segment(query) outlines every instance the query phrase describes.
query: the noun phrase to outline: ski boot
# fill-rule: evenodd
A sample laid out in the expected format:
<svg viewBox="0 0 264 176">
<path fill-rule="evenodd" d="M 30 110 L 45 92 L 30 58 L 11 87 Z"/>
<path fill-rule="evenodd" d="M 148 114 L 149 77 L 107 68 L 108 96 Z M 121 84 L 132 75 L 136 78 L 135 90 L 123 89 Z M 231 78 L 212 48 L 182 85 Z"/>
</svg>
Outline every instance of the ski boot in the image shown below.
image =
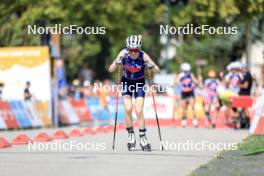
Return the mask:
<svg viewBox="0 0 264 176">
<path fill-rule="evenodd" d="M 139 129 L 140 140 L 140 144 L 142 151 L 149 151 L 150 153 L 151 149 L 151 145 L 147 142 L 146 133 L 145 135 L 146 129 Z"/>
<path fill-rule="evenodd" d="M 132 148 L 135 148 L 136 144 L 136 142 L 134 132 L 133 127 L 129 127 L 128 129 L 127 127 L 128 135 L 128 141 L 127 146 L 129 151 L 131 151 Z"/>
</svg>

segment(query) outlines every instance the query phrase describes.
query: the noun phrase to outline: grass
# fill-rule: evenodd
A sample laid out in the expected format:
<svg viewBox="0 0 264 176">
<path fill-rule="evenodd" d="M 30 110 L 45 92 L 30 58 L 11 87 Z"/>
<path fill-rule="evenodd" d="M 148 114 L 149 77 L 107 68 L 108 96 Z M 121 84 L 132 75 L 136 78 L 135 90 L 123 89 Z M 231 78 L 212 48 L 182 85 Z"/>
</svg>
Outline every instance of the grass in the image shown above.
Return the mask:
<svg viewBox="0 0 264 176">
<path fill-rule="evenodd" d="M 252 135 L 250 136 L 249 136 L 242 141 L 243 142 L 239 144 L 238 150 L 244 155 L 255 155 L 260 153 L 264 153 L 264 135 Z"/>
<path fill-rule="evenodd" d="M 264 135 L 260 136 L 261 135 L 251 135 L 244 139 L 239 145 L 238 150 L 220 151 L 215 158 L 208 163 L 204 165 L 202 165 L 191 173 L 189 176 L 212 176 L 210 175 L 219 176 L 225 175 L 240 176 L 250 175 L 259 176 L 263 176 L 264 168 Z"/>
</svg>

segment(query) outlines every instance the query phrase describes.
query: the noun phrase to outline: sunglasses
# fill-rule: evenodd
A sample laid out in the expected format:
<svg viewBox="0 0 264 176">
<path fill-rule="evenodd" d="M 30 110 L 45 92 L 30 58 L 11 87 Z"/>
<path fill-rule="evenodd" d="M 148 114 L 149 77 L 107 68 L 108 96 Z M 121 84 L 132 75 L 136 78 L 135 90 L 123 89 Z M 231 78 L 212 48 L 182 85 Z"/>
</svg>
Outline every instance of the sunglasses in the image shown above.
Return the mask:
<svg viewBox="0 0 264 176">
<path fill-rule="evenodd" d="M 129 49 L 129 52 L 138 52 L 140 50 L 136 48 L 132 48 L 134 49 Z"/>
</svg>

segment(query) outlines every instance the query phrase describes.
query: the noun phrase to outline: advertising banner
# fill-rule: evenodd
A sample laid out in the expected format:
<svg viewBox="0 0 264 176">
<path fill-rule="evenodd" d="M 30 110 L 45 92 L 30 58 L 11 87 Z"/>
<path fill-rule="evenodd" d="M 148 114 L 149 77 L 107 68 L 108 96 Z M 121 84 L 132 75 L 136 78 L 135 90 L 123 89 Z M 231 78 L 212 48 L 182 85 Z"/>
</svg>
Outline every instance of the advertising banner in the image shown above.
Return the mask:
<svg viewBox="0 0 264 176">
<path fill-rule="evenodd" d="M 14 100 L 24 100 L 24 92 L 26 87 L 26 83 L 29 82 L 30 84 L 29 90 L 32 95 L 32 100 L 37 101 L 43 104 L 48 107 L 44 113 L 47 118 L 48 116 L 51 122 L 51 109 L 50 105 L 51 97 L 51 76 L 50 62 L 49 51 L 48 47 L 5 47 L 0 49 L 0 82 L 3 86 L 2 91 L 2 99 L 7 101 Z"/>
</svg>

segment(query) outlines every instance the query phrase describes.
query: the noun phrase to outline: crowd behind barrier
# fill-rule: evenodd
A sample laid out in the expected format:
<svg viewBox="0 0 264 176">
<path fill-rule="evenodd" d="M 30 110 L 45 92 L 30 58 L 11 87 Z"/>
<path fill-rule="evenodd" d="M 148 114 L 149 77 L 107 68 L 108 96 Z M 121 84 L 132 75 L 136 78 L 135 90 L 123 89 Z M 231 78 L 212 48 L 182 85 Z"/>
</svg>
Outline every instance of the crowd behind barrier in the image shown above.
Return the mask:
<svg viewBox="0 0 264 176">
<path fill-rule="evenodd" d="M 79 124 L 87 122 L 99 122 L 99 124 L 111 124 L 114 119 L 116 96 L 107 97 L 107 104 L 103 106 L 99 97 L 93 97 L 76 99 L 68 97 L 67 99 L 58 100 L 58 110 L 59 120 L 61 125 L 66 125 Z M 52 121 L 51 117 L 43 116 L 45 111 L 45 107 L 39 105 L 39 102 L 29 101 L 19 101 L 0 101 L 0 129 L 17 129 L 47 127 L 51 126 Z M 181 109 L 176 104 L 174 96 L 166 96 L 160 95 L 156 97 L 156 105 L 160 120 L 179 120 L 181 116 Z M 195 112 L 189 109 L 187 115 L 189 119 L 192 118 L 192 113 L 196 113 L 198 119 L 204 123 L 205 119 L 204 111 L 202 103 L 202 97 L 197 97 L 196 100 Z M 144 113 L 146 120 L 155 119 L 154 107 L 151 96 L 146 96 L 144 109 Z M 122 96 L 119 96 L 119 103 L 118 120 L 123 123 L 125 115 Z M 218 120 L 219 126 L 224 127 L 225 115 L 225 107 L 222 107 L 222 113 Z M 238 96 L 236 102 L 235 101 L 236 106 L 240 106 L 237 104 L 245 105 L 245 97 L 239 100 Z M 254 103 L 250 111 L 254 114 Z M 252 102 L 256 102 L 256 98 L 254 98 Z M 135 112 L 132 118 L 136 118 Z"/>
<path fill-rule="evenodd" d="M 119 93 L 118 116 L 118 121 L 124 122 L 125 114 L 123 100 L 120 92 L 114 87 L 115 83 L 108 80 L 102 81 L 96 81 L 92 84 L 89 80 L 83 81 L 76 79 L 67 87 L 61 87 L 59 90 L 58 102 L 56 106 L 60 125 L 66 125 L 79 124 L 87 122 L 99 122 L 99 124 L 109 124 L 113 123 L 116 107 L 116 94 Z M 14 100 L 7 101 L 0 99 L 0 129 L 9 129 L 30 128 L 47 127 L 52 126 L 52 118 L 47 114 L 50 114 L 51 108 L 49 108 L 47 103 L 42 103 L 34 99 L 29 98 L 22 101 Z M 234 107 L 239 108 L 249 108 L 252 117 L 256 109 L 255 105 L 260 96 L 258 92 L 259 87 L 253 80 L 251 92 L 252 96 L 238 96 L 230 93 L 226 88 L 224 76 L 220 74 L 220 81 L 218 85 L 219 90 L 218 95 L 223 105 L 221 109 L 218 121 L 221 127 L 227 126 L 225 122 L 231 115 L 227 112 Z M 182 114 L 180 92 L 181 87 L 180 84 L 174 83 L 168 88 L 171 90 L 160 92 L 158 88 L 155 94 L 157 111 L 160 119 L 175 120 L 181 120 Z M 206 89 L 201 78 L 195 89 L 195 109 L 193 113 L 190 107 L 187 112 L 187 118 L 192 119 L 194 112 L 198 120 L 203 123 L 206 121 L 204 103 L 205 105 L 205 98 L 207 94 Z M 144 114 L 146 120 L 155 119 L 154 106 L 151 95 L 151 91 L 147 91 L 144 106 Z M 30 86 L 27 86 L 28 90 L 23 92 L 30 94 L 30 97 L 35 97 L 31 95 Z M 111 89 L 105 89 L 105 87 L 111 87 Z M 135 112 L 132 117 L 136 118 Z"/>
</svg>

